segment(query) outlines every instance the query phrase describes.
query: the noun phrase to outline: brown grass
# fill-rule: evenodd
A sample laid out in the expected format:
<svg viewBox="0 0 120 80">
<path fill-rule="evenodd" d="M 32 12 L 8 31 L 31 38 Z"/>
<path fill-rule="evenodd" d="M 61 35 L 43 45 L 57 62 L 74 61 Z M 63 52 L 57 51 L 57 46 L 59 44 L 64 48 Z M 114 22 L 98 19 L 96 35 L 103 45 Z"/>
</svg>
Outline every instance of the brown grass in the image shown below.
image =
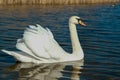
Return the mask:
<svg viewBox="0 0 120 80">
<path fill-rule="evenodd" d="M 61 5 L 70 4 L 85 4 L 98 3 L 113 3 L 120 2 L 120 0 L 0 0 L 0 4 L 8 5 L 9 4 L 50 4 L 48 5 L 57 4 Z"/>
</svg>

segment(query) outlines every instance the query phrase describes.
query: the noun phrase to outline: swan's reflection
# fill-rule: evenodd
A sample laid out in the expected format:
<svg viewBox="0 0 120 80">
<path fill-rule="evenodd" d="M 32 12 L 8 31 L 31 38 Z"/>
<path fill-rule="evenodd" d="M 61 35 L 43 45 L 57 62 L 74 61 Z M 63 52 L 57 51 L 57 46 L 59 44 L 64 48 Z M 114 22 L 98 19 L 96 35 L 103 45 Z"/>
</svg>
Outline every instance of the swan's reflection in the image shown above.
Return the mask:
<svg viewBox="0 0 120 80">
<path fill-rule="evenodd" d="M 46 64 L 39 64 L 39 65 L 31 63 L 17 63 L 9 68 L 9 70 L 16 71 L 20 72 L 19 73 L 19 79 L 17 80 L 58 80 L 62 78 L 69 80 L 80 80 L 80 69 L 82 69 L 83 64 L 83 60 L 79 61 L 71 62 L 58 63 Z"/>
</svg>

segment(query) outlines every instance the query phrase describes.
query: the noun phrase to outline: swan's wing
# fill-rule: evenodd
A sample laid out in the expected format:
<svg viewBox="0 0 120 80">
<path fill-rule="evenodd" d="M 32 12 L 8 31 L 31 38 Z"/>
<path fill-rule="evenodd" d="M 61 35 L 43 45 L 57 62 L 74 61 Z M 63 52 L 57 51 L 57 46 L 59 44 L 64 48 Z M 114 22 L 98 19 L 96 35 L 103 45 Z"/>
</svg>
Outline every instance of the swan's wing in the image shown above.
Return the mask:
<svg viewBox="0 0 120 80">
<path fill-rule="evenodd" d="M 53 59 L 59 59 L 61 55 L 65 53 L 65 52 L 59 45 L 54 38 L 52 32 L 48 29 L 49 28 L 45 29 L 39 25 L 37 23 L 37 26 L 30 25 L 29 28 L 26 29 L 23 35 L 24 44 L 26 45 L 29 50 L 30 48 L 30 50 L 34 55 L 42 58 Z"/>
<path fill-rule="evenodd" d="M 23 39 L 18 39 L 17 41 L 16 48 L 29 55 L 33 57 L 38 60 L 44 60 L 40 58 L 39 57 L 34 55 L 30 49 L 25 45 L 27 44 L 25 44 Z"/>
</svg>

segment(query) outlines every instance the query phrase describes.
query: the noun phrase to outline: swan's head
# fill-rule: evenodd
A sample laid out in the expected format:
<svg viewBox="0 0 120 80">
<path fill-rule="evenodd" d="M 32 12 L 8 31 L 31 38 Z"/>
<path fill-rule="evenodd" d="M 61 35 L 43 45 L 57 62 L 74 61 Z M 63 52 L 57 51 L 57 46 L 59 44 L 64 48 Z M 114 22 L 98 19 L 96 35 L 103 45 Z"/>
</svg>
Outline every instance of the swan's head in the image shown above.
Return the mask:
<svg viewBox="0 0 120 80">
<path fill-rule="evenodd" d="M 76 16 L 72 16 L 71 18 L 70 16 L 69 22 L 75 24 L 79 24 L 83 26 L 87 26 L 86 25 L 82 20 L 80 17 Z"/>
</svg>

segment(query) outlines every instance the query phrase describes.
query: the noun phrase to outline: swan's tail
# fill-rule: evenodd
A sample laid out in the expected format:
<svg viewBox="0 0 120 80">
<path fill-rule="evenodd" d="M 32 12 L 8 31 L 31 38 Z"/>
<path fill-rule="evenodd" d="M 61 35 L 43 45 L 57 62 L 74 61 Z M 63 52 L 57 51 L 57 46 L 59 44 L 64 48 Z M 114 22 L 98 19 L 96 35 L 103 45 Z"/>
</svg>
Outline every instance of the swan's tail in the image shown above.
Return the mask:
<svg viewBox="0 0 120 80">
<path fill-rule="evenodd" d="M 10 55 L 12 55 L 12 52 L 4 49 L 1 50 L 1 51 L 6 53 Z"/>
</svg>

